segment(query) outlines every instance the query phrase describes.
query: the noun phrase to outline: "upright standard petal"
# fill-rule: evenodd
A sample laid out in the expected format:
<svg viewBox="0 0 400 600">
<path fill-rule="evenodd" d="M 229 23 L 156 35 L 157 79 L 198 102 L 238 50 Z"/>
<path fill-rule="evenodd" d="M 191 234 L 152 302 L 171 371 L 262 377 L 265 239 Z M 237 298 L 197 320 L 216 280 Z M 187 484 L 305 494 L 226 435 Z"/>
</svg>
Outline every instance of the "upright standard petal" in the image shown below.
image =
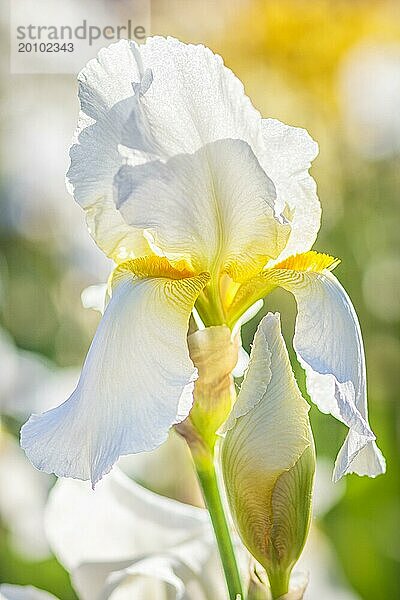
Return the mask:
<svg viewBox="0 0 400 600">
<path fill-rule="evenodd" d="M 100 248 L 116 262 L 149 253 L 149 248 L 141 230 L 134 229 L 126 224 L 114 205 L 113 196 L 113 179 L 118 170 L 124 162 L 118 148 L 122 140 L 126 122 L 137 103 L 140 92 L 140 74 L 131 62 L 131 51 L 122 45 L 117 57 L 112 50 L 102 50 L 99 55 L 99 59 L 92 61 L 78 76 L 81 109 L 75 139 L 70 151 L 71 164 L 67 174 L 67 187 L 76 200 L 85 211 L 89 231 Z M 138 82 L 135 94 L 132 87 L 132 81 Z M 107 66 L 107 81 L 105 77 L 104 61 Z"/>
<path fill-rule="evenodd" d="M 202 189 L 212 181 L 215 186 L 235 169 L 233 180 L 238 188 L 232 201 L 231 212 L 236 214 L 238 205 L 255 204 L 257 216 L 262 203 L 253 195 L 259 192 L 253 185 L 245 187 L 253 162 L 264 175 L 264 180 L 274 182 L 279 197 L 271 196 L 268 183 L 258 199 L 272 201 L 274 214 L 284 212 L 293 225 L 288 247 L 284 249 L 290 229 L 266 224 L 263 242 L 258 234 L 265 223 L 263 218 L 256 220 L 256 232 L 252 238 L 238 237 L 240 248 L 234 248 L 250 257 L 250 272 L 255 266 L 253 261 L 268 261 L 310 248 L 319 229 L 320 212 L 315 183 L 307 171 L 317 152 L 317 146 L 304 130 L 286 126 L 272 119 L 264 121 L 245 94 L 242 83 L 225 67 L 221 58 L 203 46 L 188 45 L 171 38 L 153 37 L 140 46 L 125 39 L 101 51 L 79 75 L 81 110 L 76 142 L 71 149 L 71 163 L 68 180 L 76 199 L 86 211 L 89 227 L 100 247 L 116 261 L 147 253 L 147 243 L 142 234 L 142 225 L 147 228 L 149 219 L 155 227 L 154 214 L 136 214 L 145 178 L 149 182 L 159 169 L 162 180 L 155 186 L 165 200 L 166 188 L 177 175 L 170 160 L 181 155 L 193 155 L 208 145 L 223 141 L 247 143 L 253 156 L 249 159 L 243 156 L 236 160 L 229 151 L 216 162 L 207 157 L 202 170 L 195 169 L 191 176 L 196 180 L 206 174 Z M 130 225 L 124 222 L 128 212 L 117 213 L 113 201 L 112 180 L 122 166 L 137 167 L 141 165 L 149 167 L 133 174 L 139 180 L 132 185 L 139 197 L 128 218 Z M 188 195 L 194 185 L 189 185 L 174 206 L 185 201 L 185 207 L 195 202 Z M 165 255 L 173 255 L 182 245 L 174 241 L 166 244 Z M 240 260 L 235 274 L 239 280 L 255 273 L 244 273 Z M 191 216 L 200 214 L 203 202 L 189 210 Z M 152 199 L 152 205 L 164 212 L 163 202 Z M 180 187 L 186 183 L 184 174 L 178 177 Z M 158 227 L 157 236 L 163 238 L 166 232 Z M 209 236 L 200 236 L 200 242 L 210 242 Z M 219 207 L 224 215 L 226 196 Z M 181 157 L 177 163 L 188 173 Z M 202 233 L 211 219 L 206 215 Z M 215 241 L 218 230 L 214 230 L 211 242 Z M 194 228 L 185 229 L 185 238 Z M 240 232 L 245 232 L 246 218 Z M 166 211 L 172 209 L 167 200 Z M 123 170 L 125 176 L 134 172 Z M 211 226 L 217 225 L 212 216 Z"/>
<path fill-rule="evenodd" d="M 197 296 L 210 277 L 206 274 L 196 275 L 172 268 L 165 259 L 152 258 L 129 261 L 117 269 L 113 294 L 98 328 L 88 353 L 77 387 L 69 399 L 58 407 L 40 415 L 33 415 L 21 430 L 21 444 L 33 464 L 40 469 L 57 475 L 90 480 L 94 484 L 109 471 L 119 456 L 152 449 L 165 441 L 169 428 L 186 417 L 190 410 L 196 370 L 189 356 L 186 339 L 189 316 Z"/>
<path fill-rule="evenodd" d="M 313 251 L 292 257 L 273 268 L 265 271 L 262 276 L 267 283 L 280 286 L 292 292 L 296 299 L 298 310 L 294 340 L 294 346 L 299 360 L 306 372 L 307 380 L 307 388 L 311 398 L 323 412 L 330 413 L 349 427 L 350 431 L 336 461 L 334 479 L 337 480 L 345 474 L 354 472 L 360 475 L 368 475 L 373 477 L 385 471 L 385 461 L 375 442 L 375 436 L 371 430 L 368 421 L 365 361 L 363 343 L 358 319 L 350 299 L 344 289 L 330 271 L 338 264 L 337 259 Z"/>
<path fill-rule="evenodd" d="M 193 154 L 182 154 L 175 156 L 164 163 L 156 161 L 139 166 L 123 166 L 115 180 L 118 197 L 117 204 L 127 223 L 134 227 L 150 230 L 156 244 L 170 260 L 184 259 L 196 270 L 206 270 L 212 273 L 227 272 L 235 279 L 247 278 L 259 271 L 270 258 L 277 258 L 285 245 L 291 228 L 275 215 L 274 203 L 276 194 L 274 186 L 261 167 L 250 146 L 242 140 L 224 139 L 204 146 Z"/>
<path fill-rule="evenodd" d="M 78 126 L 70 153 L 71 165 L 67 175 L 68 186 L 78 203 L 85 209 L 89 228 L 98 245 L 117 262 L 146 253 L 146 243 L 141 231 L 126 224 L 113 203 L 113 179 L 118 170 L 127 160 L 134 165 L 159 158 L 164 160 L 178 153 L 195 151 L 205 144 L 223 138 L 239 138 L 256 145 L 261 139 L 260 116 L 244 93 L 243 85 L 223 63 L 222 59 L 203 46 L 188 45 L 171 38 L 153 37 L 141 46 L 125 40 L 101 50 L 97 58 L 90 61 L 78 76 L 81 108 Z"/>
<path fill-rule="evenodd" d="M 276 211 L 285 213 L 291 225 L 291 230 L 288 242 L 280 257 L 280 261 L 293 254 L 301 253 L 310 250 L 317 236 L 320 226 L 321 208 L 317 193 L 316 182 L 309 173 L 312 162 L 318 154 L 318 146 L 305 129 L 288 126 L 275 119 L 264 119 L 262 125 L 264 148 L 263 152 L 259 158 L 260 162 L 265 171 L 274 182 L 277 194 Z"/>
<path fill-rule="evenodd" d="M 222 467 L 228 498 L 234 519 L 244 543 L 253 555 L 266 569 L 272 586 L 276 592 L 279 587 L 281 595 L 286 592 L 290 573 L 303 548 L 309 525 L 314 463 L 313 441 L 308 418 L 309 406 L 298 389 L 281 332 L 279 315 L 270 313 L 261 321 L 255 336 L 249 367 L 230 418 L 224 427 L 226 435 L 222 445 Z"/>
<path fill-rule="evenodd" d="M 125 54 L 130 47 L 134 68 L 146 77 L 146 88 L 140 97 L 140 106 L 132 112 L 123 143 L 127 148 L 144 151 L 166 157 L 182 153 L 193 153 L 204 145 L 225 138 L 241 139 L 255 147 L 262 142 L 260 126 L 260 115 L 244 92 L 243 86 L 239 79 L 225 66 L 221 57 L 202 45 L 185 44 L 171 37 L 166 38 L 156 37 L 148 38 L 145 44 L 139 46 L 131 42 L 122 41 L 108 49 L 108 52 Z M 107 73 L 103 77 L 103 82 L 107 85 Z"/>
</svg>

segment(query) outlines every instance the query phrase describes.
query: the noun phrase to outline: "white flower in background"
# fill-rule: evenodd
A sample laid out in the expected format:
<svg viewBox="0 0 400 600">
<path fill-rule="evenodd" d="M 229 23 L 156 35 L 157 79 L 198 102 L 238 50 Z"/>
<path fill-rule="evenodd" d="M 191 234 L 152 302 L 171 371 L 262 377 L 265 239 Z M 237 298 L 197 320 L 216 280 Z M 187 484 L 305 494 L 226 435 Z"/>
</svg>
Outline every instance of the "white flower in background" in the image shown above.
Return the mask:
<svg viewBox="0 0 400 600">
<path fill-rule="evenodd" d="M 223 597 L 224 591 L 223 578 L 207 512 L 154 494 L 143 488 L 117 469 L 92 492 L 88 485 L 77 481 L 60 480 L 50 494 L 46 514 L 46 529 L 50 543 L 61 563 L 70 571 L 73 584 L 81 600 L 134 598 L 138 600 L 149 600 L 169 591 L 174 599 L 184 591 L 184 600 L 208 600 Z M 312 572 L 304 600 L 356 600 L 356 596 L 341 584 L 338 566 L 328 541 L 321 531 L 312 525 L 310 536 L 292 579 L 294 588 L 300 572 Z M 318 465 L 315 506 L 321 506 L 319 490 L 332 491 L 329 504 L 324 500 L 318 515 L 332 507 L 339 498 L 336 486 L 330 485 L 327 465 Z M 41 600 L 41 595 L 33 595 L 32 587 L 0 586 L 6 600 Z M 149 466 L 158 471 L 158 459 L 154 458 Z M 242 566 L 246 568 L 248 559 L 242 552 Z"/>
<path fill-rule="evenodd" d="M 156 495 L 146 490 L 127 477 L 117 469 L 97 487 L 95 494 L 85 483 L 60 480 L 51 493 L 46 512 L 46 529 L 52 547 L 59 559 L 70 572 L 74 586 L 81 600 L 102 598 L 148 600 L 168 590 L 175 599 L 185 587 L 185 600 L 208 600 L 224 596 L 223 580 L 216 549 L 206 511 L 188 506 Z M 312 572 L 304 600 L 357 600 L 357 596 L 343 586 L 339 569 L 332 548 L 323 533 L 314 524 L 293 578 L 293 588 L 300 572 Z M 331 485 L 328 464 L 318 462 L 317 467 L 314 505 L 318 517 L 330 509 L 340 498 L 344 488 Z M 54 597 L 50 593 L 27 586 L 18 586 L 3 584 L 0 588 L 0 600 L 47 600 Z M 148 469 L 159 470 L 158 456 L 148 463 Z M 170 471 L 170 477 L 174 479 L 176 474 Z M 243 567 L 248 559 L 243 557 Z M 152 571 L 146 575 L 148 566 Z"/>
<path fill-rule="evenodd" d="M 60 76 L 40 80 L 44 84 L 28 86 L 16 78 L 10 78 L 5 98 L 5 106 L 2 112 L 7 116 L 2 123 L 4 133 L 2 147 L 3 159 L 1 169 L 7 188 L 2 207 L 2 218 L 9 229 L 16 230 L 22 237 L 36 241 L 42 240 L 61 256 L 66 257 L 66 263 L 81 273 L 88 273 L 96 277 L 106 277 L 110 269 L 110 262 L 98 252 L 88 237 L 79 211 L 68 199 L 64 184 L 65 165 L 68 159 L 66 149 L 70 142 L 75 110 L 73 92 L 69 77 Z M 40 148 L 40 152 L 32 152 L 31 148 Z M 18 167 L 22 164 L 26 165 L 23 170 Z"/>
<path fill-rule="evenodd" d="M 396 155 L 400 152 L 400 44 L 393 42 L 379 43 L 374 40 L 370 40 L 356 46 L 347 55 L 338 73 L 338 84 L 344 121 L 349 139 L 353 147 L 365 158 L 378 160 Z"/>
<path fill-rule="evenodd" d="M 0 584 L 0 600 L 57 600 L 55 596 L 43 590 L 41 590 L 32 586 L 28 586 L 7 584 Z"/>
<path fill-rule="evenodd" d="M 98 485 L 95 494 L 86 483 L 69 480 L 60 480 L 51 492 L 47 509 L 46 528 L 51 546 L 59 560 L 70 571 L 73 584 L 81 600 L 96 600 L 100 598 L 127 599 L 169 598 L 199 600 L 224 597 L 224 582 L 208 514 L 204 509 L 196 508 L 150 492 L 127 477 L 118 468 L 111 475 Z"/>
<path fill-rule="evenodd" d="M 50 552 L 44 532 L 43 515 L 52 478 L 31 468 L 30 464 L 15 438 L 1 426 L 1 414 L 20 422 L 26 419 L 31 412 L 46 410 L 55 406 L 75 387 L 78 375 L 75 369 L 59 369 L 43 358 L 34 353 L 21 350 L 16 347 L 11 337 L 0 329 L 0 360 L 2 367 L 2 375 L 0 383 L 0 516 L 8 532 L 11 546 L 18 554 L 30 560 L 41 560 L 48 557 Z"/>
<path fill-rule="evenodd" d="M 13 550 L 28 560 L 42 560 L 48 558 L 50 552 L 44 529 L 43 516 L 48 493 L 50 486 L 50 478 L 45 474 L 34 471 L 15 438 L 1 429 L 0 422 L 0 517 L 10 536 L 10 544 Z"/>
<path fill-rule="evenodd" d="M 6 412 L 5 408 L 10 400 L 10 393 L 14 390 L 16 381 L 18 376 L 18 368 L 19 366 L 17 350 L 11 336 L 7 332 L 0 328 L 0 359 L 2 366 L 2 376 L 0 379 L 0 414 Z"/>
<path fill-rule="evenodd" d="M 337 260 L 310 251 L 320 226 L 320 209 L 315 183 L 307 171 L 318 147 L 306 132 L 270 119 L 263 120 L 244 93 L 242 84 L 223 63 L 221 58 L 202 46 L 186 45 L 174 39 L 154 37 L 141 46 L 124 40 L 103 50 L 79 75 L 81 111 L 68 177 L 71 190 L 86 214 L 89 229 L 100 248 L 118 264 L 109 287 L 112 295 L 88 353 L 77 388 L 66 402 L 40 416 L 34 414 L 22 430 L 21 443 L 33 464 L 44 471 L 97 482 L 121 455 L 151 450 L 164 442 L 171 426 L 184 420 L 191 409 L 197 372 L 187 349 L 188 320 L 194 306 L 205 326 L 227 324 L 232 329 L 247 309 L 279 285 L 292 292 L 297 300 L 298 313 L 294 343 L 299 360 L 306 370 L 309 395 L 322 411 L 331 413 L 351 429 L 336 462 L 335 479 L 350 471 L 374 476 L 384 471 L 384 461 L 368 423 L 364 353 L 358 321 L 349 298 L 331 272 Z"/>
<path fill-rule="evenodd" d="M 167 440 L 164 444 L 152 451 L 123 457 L 117 463 L 120 469 L 131 478 L 140 484 L 154 492 L 171 497 L 186 503 L 197 505 L 202 505 L 203 501 L 196 477 L 190 452 L 184 439 L 172 429 Z"/>
<path fill-rule="evenodd" d="M 75 368 L 60 368 L 44 357 L 36 353 L 17 348 L 10 335 L 0 329 L 0 361 L 3 367 L 0 385 L 0 414 L 10 416 L 19 421 L 25 420 L 30 413 L 48 410 L 59 404 L 65 396 L 71 393 L 75 387 L 79 377 L 79 371 Z"/>
</svg>

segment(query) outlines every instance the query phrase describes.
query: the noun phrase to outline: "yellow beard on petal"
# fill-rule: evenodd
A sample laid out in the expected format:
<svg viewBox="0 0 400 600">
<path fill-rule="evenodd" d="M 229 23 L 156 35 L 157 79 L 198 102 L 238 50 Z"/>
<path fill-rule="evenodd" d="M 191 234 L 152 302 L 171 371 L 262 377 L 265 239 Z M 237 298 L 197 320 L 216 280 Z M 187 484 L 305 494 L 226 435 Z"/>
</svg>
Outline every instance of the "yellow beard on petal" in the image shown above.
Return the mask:
<svg viewBox="0 0 400 600">
<path fill-rule="evenodd" d="M 129 260 L 117 266 L 112 275 L 111 280 L 111 287 L 113 288 L 127 278 L 136 279 L 164 279 L 164 292 L 166 297 L 173 302 L 187 302 L 197 298 L 201 291 L 207 284 L 210 279 L 210 275 L 205 272 L 197 274 L 187 268 L 186 262 L 182 261 L 172 266 L 168 260 L 164 257 L 154 256 L 147 256 Z"/>
<path fill-rule="evenodd" d="M 341 262 L 340 259 L 336 258 L 324 253 L 319 253 L 315 251 L 308 251 L 308 252 L 291 256 L 272 267 L 275 269 L 283 269 L 299 271 L 304 271 L 321 272 L 324 270 L 332 270 Z"/>
<path fill-rule="evenodd" d="M 114 271 L 112 277 L 113 285 L 122 276 L 129 272 L 140 278 L 147 278 L 162 277 L 174 280 L 188 278 L 198 275 L 187 267 L 187 263 L 183 260 L 172 265 L 166 257 L 154 256 L 146 256 L 126 261 L 117 266 Z"/>
<path fill-rule="evenodd" d="M 240 286 L 236 293 L 228 310 L 228 323 L 231 327 L 237 320 L 253 303 L 267 295 L 277 287 L 285 287 L 296 281 L 306 272 L 319 273 L 332 270 L 340 263 L 340 259 L 331 256 L 327 254 L 311 251 L 291 256 L 272 267 L 264 269 L 254 277 L 250 278 Z"/>
</svg>

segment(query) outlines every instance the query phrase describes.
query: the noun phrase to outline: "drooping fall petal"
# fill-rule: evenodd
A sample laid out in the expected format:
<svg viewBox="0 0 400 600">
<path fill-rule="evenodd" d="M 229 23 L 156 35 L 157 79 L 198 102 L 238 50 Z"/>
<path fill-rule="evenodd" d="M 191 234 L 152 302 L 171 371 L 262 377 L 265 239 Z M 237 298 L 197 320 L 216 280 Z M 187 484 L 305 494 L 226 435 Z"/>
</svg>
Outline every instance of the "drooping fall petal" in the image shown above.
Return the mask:
<svg viewBox="0 0 400 600">
<path fill-rule="evenodd" d="M 374 477 L 385 472 L 385 460 L 375 441 L 375 436 L 370 427 L 368 418 L 365 357 L 363 342 L 357 315 L 348 294 L 330 271 L 341 261 L 328 255 L 310 251 L 289 257 L 274 267 L 265 269 L 239 287 L 228 312 L 228 322 L 234 323 L 246 308 L 270 293 L 274 288 L 281 287 L 294 294 L 298 310 L 293 344 L 299 360 L 306 372 L 308 393 L 323 413 L 330 413 L 345 424 L 350 430 L 336 461 L 334 473 L 335 481 L 348 472 Z"/>
<path fill-rule="evenodd" d="M 40 415 L 33 415 L 21 430 L 21 445 L 36 468 L 59 475 L 91 480 L 93 485 L 107 472 L 121 455 L 153 449 L 165 441 L 169 428 L 186 417 L 192 405 L 192 395 L 196 371 L 189 355 L 186 338 L 189 316 L 198 294 L 208 280 L 208 275 L 204 274 L 196 276 L 171 268 L 165 259 L 153 259 L 130 261 L 116 273 L 113 294 L 98 328 L 87 356 L 78 385 L 69 399 L 58 407 Z"/>
<path fill-rule="evenodd" d="M 322 412 L 330 413 L 345 424 L 350 430 L 336 461 L 334 475 L 336 481 L 345 474 L 353 472 L 374 477 L 385 471 L 385 461 L 375 442 L 375 438 L 368 421 L 365 356 L 362 337 L 357 316 L 351 301 L 345 290 L 331 272 L 338 261 L 332 257 L 314 252 L 292 257 L 263 273 L 265 279 L 292 292 L 296 299 L 298 310 L 293 344 L 300 362 L 306 371 L 308 392 Z"/>
</svg>

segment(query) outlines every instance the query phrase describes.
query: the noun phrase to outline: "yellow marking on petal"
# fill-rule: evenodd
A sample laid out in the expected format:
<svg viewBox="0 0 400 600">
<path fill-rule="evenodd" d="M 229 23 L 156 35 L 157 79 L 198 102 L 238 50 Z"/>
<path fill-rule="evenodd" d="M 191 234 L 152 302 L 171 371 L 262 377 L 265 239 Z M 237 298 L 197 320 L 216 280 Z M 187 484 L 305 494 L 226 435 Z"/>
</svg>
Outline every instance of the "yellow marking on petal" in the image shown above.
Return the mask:
<svg viewBox="0 0 400 600">
<path fill-rule="evenodd" d="M 324 270 L 332 270 L 341 262 L 340 259 L 336 258 L 324 253 L 319 253 L 315 251 L 308 251 L 308 252 L 291 256 L 274 266 L 271 270 L 276 269 L 285 269 L 299 271 L 304 271 L 321 272 Z"/>
<path fill-rule="evenodd" d="M 340 260 L 329 255 L 312 251 L 305 253 L 291 256 L 275 266 L 263 271 L 262 275 L 266 283 L 273 284 L 284 288 L 290 291 L 296 286 L 306 284 L 309 280 L 310 274 L 318 275 L 332 270 L 339 264 Z"/>
<path fill-rule="evenodd" d="M 113 282 L 116 282 L 122 276 L 129 272 L 141 279 L 146 278 L 153 278 L 162 277 L 177 280 L 196 276 L 196 273 L 189 269 L 185 261 L 180 261 L 173 266 L 165 257 L 155 256 L 145 256 L 139 258 L 126 261 L 117 266 L 113 273 Z"/>
<path fill-rule="evenodd" d="M 327 254 L 310 251 L 308 252 L 291 256 L 275 266 L 262 271 L 241 285 L 237 291 L 232 303 L 227 312 L 227 322 L 229 326 L 233 326 L 238 319 L 253 303 L 269 294 L 272 290 L 279 286 L 289 290 L 292 285 L 300 283 L 304 278 L 304 273 L 321 273 L 332 270 L 340 263 L 340 259 L 331 256 Z"/>
<path fill-rule="evenodd" d="M 187 304 L 193 307 L 196 299 L 201 291 L 210 279 L 210 274 L 205 272 L 197 274 L 187 268 L 185 261 L 180 261 L 173 266 L 165 257 L 153 256 L 147 256 L 127 261 L 117 266 L 112 275 L 112 287 L 120 283 L 122 279 L 131 276 L 134 281 L 140 279 L 162 279 L 167 280 L 163 283 L 165 296 L 175 303 Z"/>
</svg>

